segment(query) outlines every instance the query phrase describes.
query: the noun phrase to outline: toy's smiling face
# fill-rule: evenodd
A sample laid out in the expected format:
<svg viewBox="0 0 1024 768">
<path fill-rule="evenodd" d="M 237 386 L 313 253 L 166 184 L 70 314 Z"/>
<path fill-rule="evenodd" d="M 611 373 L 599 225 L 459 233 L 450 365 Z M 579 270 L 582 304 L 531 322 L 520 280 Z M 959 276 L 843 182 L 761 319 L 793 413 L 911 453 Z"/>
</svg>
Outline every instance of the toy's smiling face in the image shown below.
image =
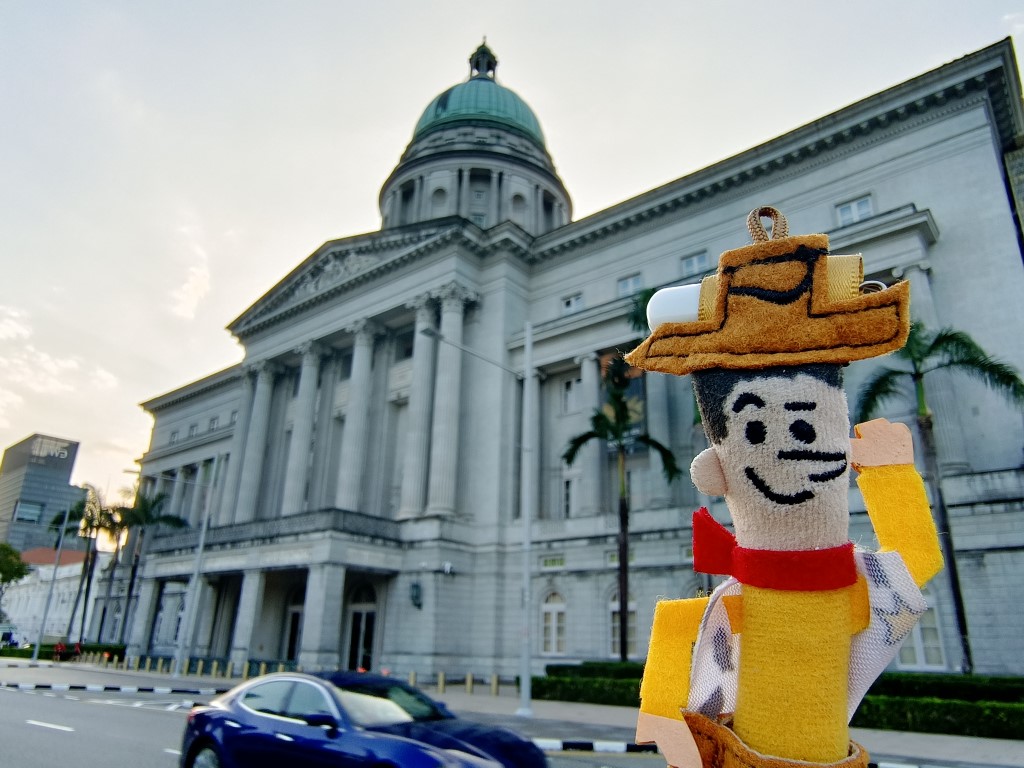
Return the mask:
<svg viewBox="0 0 1024 768">
<path fill-rule="evenodd" d="M 848 517 L 849 421 L 844 391 L 804 373 L 791 377 L 759 377 L 736 383 L 722 405 L 727 434 L 714 446 L 725 481 L 725 493 L 740 544 L 747 547 L 796 549 L 834 546 L 846 542 Z"/>
</svg>

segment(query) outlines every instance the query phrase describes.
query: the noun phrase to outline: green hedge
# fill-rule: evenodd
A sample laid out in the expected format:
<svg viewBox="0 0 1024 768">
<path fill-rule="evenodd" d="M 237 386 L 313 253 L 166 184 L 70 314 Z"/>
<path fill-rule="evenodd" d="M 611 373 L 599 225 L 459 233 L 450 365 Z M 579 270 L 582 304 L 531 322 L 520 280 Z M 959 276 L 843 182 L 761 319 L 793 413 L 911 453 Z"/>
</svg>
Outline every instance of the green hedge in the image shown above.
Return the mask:
<svg viewBox="0 0 1024 768">
<path fill-rule="evenodd" d="M 992 738 L 1017 739 L 1024 738 L 1024 704 L 1007 702 L 947 700 L 935 698 L 900 697 L 868 695 L 862 702 L 850 724 L 856 727 Z"/>
<path fill-rule="evenodd" d="M 532 693 L 535 698 L 549 700 L 591 703 L 635 707 L 639 706 L 640 680 L 634 680 L 588 677 L 534 677 L 531 684 Z"/>
<path fill-rule="evenodd" d="M 618 662 L 589 661 L 578 664 L 552 664 L 546 666 L 546 674 L 551 677 L 583 678 L 622 679 L 639 681 L 643 674 L 644 664 L 637 662 Z"/>
<path fill-rule="evenodd" d="M 124 658 L 126 648 L 124 645 L 112 644 L 84 643 L 81 647 L 82 653 L 109 653 L 111 660 L 120 660 Z M 33 654 L 33 646 L 25 648 L 12 648 L 8 647 L 0 650 L 0 656 L 15 658 L 31 658 Z M 55 644 L 45 643 L 40 646 L 39 659 L 44 660 L 53 660 Z M 74 643 L 66 644 L 66 648 L 61 657 L 62 662 L 74 658 Z"/>
<path fill-rule="evenodd" d="M 881 696 L 950 699 L 970 701 L 1024 702 L 1024 678 L 1012 677 L 994 677 L 952 674 L 898 673 L 885 673 L 869 689 L 868 694 Z"/>
<path fill-rule="evenodd" d="M 855 727 L 996 738 L 1024 739 L 1024 698 L 1017 692 L 1023 681 L 1019 678 L 991 678 L 970 676 L 887 673 L 880 678 L 862 702 L 852 722 Z M 608 665 L 620 674 L 619 678 L 592 676 L 604 663 L 590 663 L 582 665 L 548 665 L 548 677 L 533 677 L 532 690 L 536 699 L 592 703 L 631 707 L 639 707 L 639 679 L 630 679 L 626 668 L 620 664 Z M 882 695 L 879 690 L 898 691 L 903 695 Z"/>
</svg>

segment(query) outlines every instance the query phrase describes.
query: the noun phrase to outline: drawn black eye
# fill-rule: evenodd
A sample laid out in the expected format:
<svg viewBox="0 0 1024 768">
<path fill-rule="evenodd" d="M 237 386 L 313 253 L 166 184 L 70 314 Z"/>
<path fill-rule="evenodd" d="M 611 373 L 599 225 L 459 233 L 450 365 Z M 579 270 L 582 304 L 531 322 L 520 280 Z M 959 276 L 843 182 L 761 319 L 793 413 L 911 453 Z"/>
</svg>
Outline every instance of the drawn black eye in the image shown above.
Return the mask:
<svg viewBox="0 0 1024 768">
<path fill-rule="evenodd" d="M 790 425 L 790 432 L 795 439 L 806 444 L 812 443 L 816 438 L 816 432 L 811 424 L 803 420 L 797 420 Z"/>
<path fill-rule="evenodd" d="M 766 428 L 763 422 L 757 421 L 752 421 L 747 423 L 746 428 L 746 439 L 752 444 L 760 444 L 764 442 L 766 438 Z"/>
</svg>

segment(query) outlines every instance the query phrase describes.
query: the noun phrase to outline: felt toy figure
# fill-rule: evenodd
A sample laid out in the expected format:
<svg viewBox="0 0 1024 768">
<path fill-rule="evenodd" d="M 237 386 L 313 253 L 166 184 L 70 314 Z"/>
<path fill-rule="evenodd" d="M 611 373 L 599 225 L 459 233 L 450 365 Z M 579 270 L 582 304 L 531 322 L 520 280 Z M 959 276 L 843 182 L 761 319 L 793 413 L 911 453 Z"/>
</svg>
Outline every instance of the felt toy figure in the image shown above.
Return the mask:
<svg viewBox="0 0 1024 768">
<path fill-rule="evenodd" d="M 788 236 L 785 218 L 773 208 L 760 208 L 747 218 L 754 245 L 722 254 L 716 276 L 705 279 L 697 296 L 685 289 L 668 289 L 653 296 L 648 311 L 653 334 L 626 358 L 633 366 L 680 375 L 691 374 L 710 447 L 693 460 L 690 475 L 701 493 L 725 496 L 735 536 L 703 509 L 693 515 L 694 568 L 730 577 L 708 597 L 658 603 L 641 691 L 637 741 L 657 743 L 670 764 L 679 768 L 804 765 L 867 766 L 867 752 L 849 739 L 848 722 L 868 687 L 890 662 L 926 607 L 919 588 L 943 566 L 924 486 L 913 465 L 912 441 L 907 426 L 879 419 L 857 427 L 852 441 L 840 365 L 900 348 L 909 332 L 907 283 L 864 294 L 860 258 L 829 255 L 826 235 Z M 848 538 L 849 466 L 859 471 L 858 483 L 881 548 L 877 553 L 858 550 Z M 760 222 L 771 216 L 771 238 Z"/>
</svg>

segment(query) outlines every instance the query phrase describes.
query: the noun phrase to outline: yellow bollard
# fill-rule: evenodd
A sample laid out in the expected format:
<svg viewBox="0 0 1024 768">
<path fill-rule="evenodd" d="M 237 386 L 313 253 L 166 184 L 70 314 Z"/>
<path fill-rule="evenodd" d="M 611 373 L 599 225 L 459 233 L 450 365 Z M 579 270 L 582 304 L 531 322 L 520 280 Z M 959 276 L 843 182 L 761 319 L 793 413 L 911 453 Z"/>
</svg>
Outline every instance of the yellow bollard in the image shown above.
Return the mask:
<svg viewBox="0 0 1024 768">
<path fill-rule="evenodd" d="M 267 666 L 266 662 L 260 662 L 259 667 L 259 675 L 262 676 L 266 674 L 267 672 Z"/>
<path fill-rule="evenodd" d="M 158 658 L 157 663 L 156 673 L 160 675 L 163 671 L 163 658 L 161 657 L 162 658 Z"/>
<path fill-rule="evenodd" d="M 133 671 L 138 672 L 141 660 L 141 657 L 137 656 L 133 658 Z"/>
<path fill-rule="evenodd" d="M 219 660 L 213 660 L 211 666 L 211 676 L 216 677 L 218 676 L 219 668 Z"/>
<path fill-rule="evenodd" d="M 275 670 L 279 673 L 284 672 L 285 668 L 283 662 L 279 662 L 277 666 L 277 670 Z"/>
<path fill-rule="evenodd" d="M 473 693 L 474 681 L 473 673 L 469 672 L 466 676 L 465 681 L 465 687 L 466 693 L 471 695 Z"/>
<path fill-rule="evenodd" d="M 242 675 L 243 679 L 248 679 L 249 675 L 249 663 L 247 659 L 242 666 Z"/>
<path fill-rule="evenodd" d="M 147 656 L 145 661 L 144 670 L 147 674 L 151 670 L 152 658 Z"/>
<path fill-rule="evenodd" d="M 198 676 L 202 676 L 203 672 L 204 664 L 204 659 L 200 659 L 197 663 L 197 667 L 196 674 Z"/>
<path fill-rule="evenodd" d="M 411 671 L 408 676 L 408 681 L 409 685 L 415 687 L 416 685 L 417 676 L 415 671 Z"/>
<path fill-rule="evenodd" d="M 497 674 L 492 674 L 490 688 L 492 696 L 498 696 L 500 692 L 500 687 L 499 678 Z"/>
<path fill-rule="evenodd" d="M 445 691 L 445 672 L 441 671 L 437 673 L 437 692 L 442 695 Z"/>
<path fill-rule="evenodd" d="M 233 675 L 233 661 L 229 660 L 227 663 L 225 670 L 225 677 L 230 679 Z"/>
</svg>

